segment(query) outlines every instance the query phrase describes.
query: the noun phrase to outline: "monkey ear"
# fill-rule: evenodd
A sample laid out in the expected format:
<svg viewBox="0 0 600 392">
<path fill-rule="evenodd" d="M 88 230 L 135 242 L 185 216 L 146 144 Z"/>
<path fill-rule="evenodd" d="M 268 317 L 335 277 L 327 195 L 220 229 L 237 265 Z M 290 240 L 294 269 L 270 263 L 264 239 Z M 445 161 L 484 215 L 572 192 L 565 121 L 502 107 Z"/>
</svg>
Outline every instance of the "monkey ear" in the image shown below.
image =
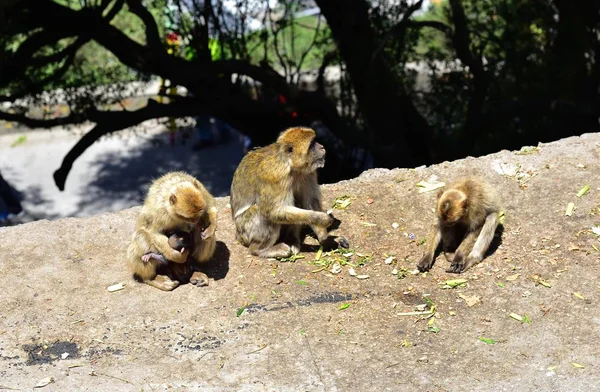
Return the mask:
<svg viewBox="0 0 600 392">
<path fill-rule="evenodd" d="M 169 202 L 172 206 L 173 205 L 177 202 L 177 197 L 173 194 L 171 194 L 169 198 Z"/>
</svg>

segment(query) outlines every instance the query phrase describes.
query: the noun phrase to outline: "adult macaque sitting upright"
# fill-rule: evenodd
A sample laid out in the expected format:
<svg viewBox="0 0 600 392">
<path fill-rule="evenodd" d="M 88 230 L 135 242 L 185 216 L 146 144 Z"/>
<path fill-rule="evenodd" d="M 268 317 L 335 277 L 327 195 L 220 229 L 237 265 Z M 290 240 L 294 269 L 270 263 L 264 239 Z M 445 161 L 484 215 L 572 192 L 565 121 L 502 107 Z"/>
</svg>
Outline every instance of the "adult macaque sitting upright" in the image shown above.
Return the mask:
<svg viewBox="0 0 600 392">
<path fill-rule="evenodd" d="M 316 235 L 319 242 L 328 246 L 338 245 L 348 247 L 347 241 L 342 237 L 330 237 L 327 230 L 336 220 L 321 209 L 322 196 L 317 180 L 316 170 L 324 166 L 326 153 L 324 147 L 315 140 L 316 134 L 311 128 L 290 128 L 281 133 L 276 142 L 264 147 L 250 151 L 242 160 L 234 174 L 231 190 L 231 200 L 232 215 L 236 226 L 237 238 L 254 255 L 267 258 L 274 257 L 287 257 L 300 251 L 302 226 L 308 225 Z"/>
</svg>

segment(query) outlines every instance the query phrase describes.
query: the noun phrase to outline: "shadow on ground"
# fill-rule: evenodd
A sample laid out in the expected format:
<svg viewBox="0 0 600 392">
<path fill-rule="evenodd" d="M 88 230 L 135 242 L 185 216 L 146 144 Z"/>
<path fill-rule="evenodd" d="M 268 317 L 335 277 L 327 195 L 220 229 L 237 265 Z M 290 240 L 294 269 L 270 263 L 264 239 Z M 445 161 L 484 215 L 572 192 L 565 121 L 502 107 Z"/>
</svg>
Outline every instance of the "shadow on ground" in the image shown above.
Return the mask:
<svg viewBox="0 0 600 392">
<path fill-rule="evenodd" d="M 184 132 L 178 132 L 175 144 L 170 146 L 168 133 L 157 135 L 125 153 L 119 152 L 109 152 L 91 163 L 90 168 L 91 179 L 85 189 L 81 189 L 77 215 L 88 215 L 101 211 L 117 210 L 142 204 L 148 187 L 153 180 L 170 171 L 182 170 L 191 174 L 201 181 L 213 196 L 218 197 L 228 195 L 233 174 L 243 154 L 241 145 L 238 141 L 237 135 L 233 134 L 227 143 L 217 145 L 197 150 L 192 149 L 196 138 L 186 138 Z"/>
</svg>

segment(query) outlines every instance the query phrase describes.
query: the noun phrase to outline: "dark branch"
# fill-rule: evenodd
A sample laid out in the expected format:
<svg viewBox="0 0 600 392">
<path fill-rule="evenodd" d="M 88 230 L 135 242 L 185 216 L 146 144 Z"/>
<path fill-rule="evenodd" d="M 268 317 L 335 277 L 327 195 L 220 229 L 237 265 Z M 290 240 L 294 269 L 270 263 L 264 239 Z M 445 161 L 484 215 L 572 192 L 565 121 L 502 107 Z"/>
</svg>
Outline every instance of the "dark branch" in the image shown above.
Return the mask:
<svg viewBox="0 0 600 392">
<path fill-rule="evenodd" d="M 104 18 L 109 22 L 119 13 L 123 6 L 125 2 L 125 0 L 116 0 L 112 7 L 107 13 Z"/>
<path fill-rule="evenodd" d="M 157 50 L 161 46 L 161 42 L 157 24 L 154 18 L 147 8 L 142 5 L 141 0 L 127 0 L 127 4 L 132 12 L 141 19 L 145 26 L 145 31 L 146 39 L 149 48 L 153 50 Z"/>
</svg>

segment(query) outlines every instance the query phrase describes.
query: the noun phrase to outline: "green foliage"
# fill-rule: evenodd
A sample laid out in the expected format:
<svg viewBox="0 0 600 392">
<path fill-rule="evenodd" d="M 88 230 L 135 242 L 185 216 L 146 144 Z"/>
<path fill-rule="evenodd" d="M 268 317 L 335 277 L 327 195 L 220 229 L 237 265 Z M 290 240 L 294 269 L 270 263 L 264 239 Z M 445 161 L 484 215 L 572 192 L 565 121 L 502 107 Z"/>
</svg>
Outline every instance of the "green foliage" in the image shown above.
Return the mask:
<svg viewBox="0 0 600 392">
<path fill-rule="evenodd" d="M 247 46 L 250 56 L 251 62 L 257 64 L 265 60 L 270 64 L 274 64 L 275 68 L 285 67 L 294 69 L 298 67 L 302 70 L 309 70 L 318 68 L 321 64 L 325 54 L 333 50 L 334 45 L 331 39 L 331 33 L 324 19 L 316 16 L 307 16 L 296 19 L 285 19 L 276 23 L 273 29 L 266 29 L 253 32 L 247 36 Z"/>
</svg>

